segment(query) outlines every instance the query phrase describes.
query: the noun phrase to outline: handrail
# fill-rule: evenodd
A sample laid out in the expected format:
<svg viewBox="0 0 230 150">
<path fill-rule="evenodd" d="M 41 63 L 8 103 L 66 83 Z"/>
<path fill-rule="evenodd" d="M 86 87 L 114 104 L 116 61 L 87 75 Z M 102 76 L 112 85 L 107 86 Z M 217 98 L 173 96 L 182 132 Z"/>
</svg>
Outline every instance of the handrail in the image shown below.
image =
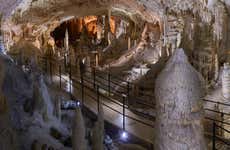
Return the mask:
<svg viewBox="0 0 230 150">
<path fill-rule="evenodd" d="M 125 113 L 125 117 L 126 117 L 133 120 L 148 126 L 153 127 L 154 127 L 154 126 L 144 122 L 140 120 L 130 116 L 126 114 Z M 100 95 L 106 98 L 110 100 L 108 101 L 111 101 L 116 104 L 120 106 L 121 107 L 124 105 L 120 104 L 117 102 L 106 96 L 102 94 Z M 118 111 L 104 103 L 102 103 L 103 105 L 109 108 L 114 111 L 115 111 L 120 114 L 123 114 L 119 111 Z M 84 93 L 85 94 L 90 97 L 94 100 L 96 100 L 94 97 L 88 94 Z M 89 87 L 84 85 L 84 87 L 86 87 L 91 90 L 93 89 Z M 72 85 L 74 83 L 69 83 L 72 84 L 70 85 L 74 87 L 74 85 Z M 128 109 L 128 107 L 126 104 L 125 108 Z M 65 81 L 68 82 L 70 81 L 66 81 L 66 79 L 65 78 Z M 144 114 L 142 115 L 146 115 L 148 114 Z M 152 116 L 148 115 L 151 117 L 154 117 Z M 62 79 L 64 79 L 63 76 Z"/>
<path fill-rule="evenodd" d="M 217 127 L 229 133 L 230 133 L 230 131 L 216 124 L 216 128 Z"/>
<path fill-rule="evenodd" d="M 204 108 L 204 110 L 205 110 L 217 113 L 230 116 L 230 114 L 228 113 L 218 111 L 207 108 Z"/>
<path fill-rule="evenodd" d="M 217 101 L 210 100 L 203 98 L 205 99 L 201 99 L 204 101 L 217 104 L 226 106 L 230 106 L 230 104 L 225 103 Z"/>
<path fill-rule="evenodd" d="M 205 119 L 217 122 L 222 123 L 228 125 L 230 125 L 230 123 L 218 120 L 208 117 L 205 117 Z"/>
<path fill-rule="evenodd" d="M 230 145 L 230 141 L 229 143 L 225 141 L 221 138 L 217 136 L 214 137 L 219 141 L 220 141 L 226 145 Z"/>
<path fill-rule="evenodd" d="M 123 79 L 117 77 L 113 75 L 108 72 L 102 71 L 97 69 L 96 67 L 87 66 L 85 67 L 90 67 L 94 69 L 95 69 L 96 72 L 107 74 L 111 74 L 109 75 L 114 78 L 119 80 L 121 82 L 125 82 L 126 84 L 135 85 L 135 86 L 141 88 L 145 88 L 134 83 L 132 83 Z M 47 60 L 55 63 L 56 63 L 56 60 L 52 57 Z M 121 86 L 123 85 L 116 84 L 115 81 L 110 80 L 112 81 L 110 82 L 114 82 L 114 84 L 123 88 L 126 88 Z M 97 75 L 97 76 L 102 78 L 106 81 L 109 81 L 101 76 Z M 43 59 L 45 59 L 48 57 L 44 56 L 39 58 Z M 93 72 L 86 71 L 86 72 L 91 73 Z M 146 95 L 146 96 L 150 96 L 151 97 L 150 95 Z M 131 89 L 131 86 L 130 87 Z"/>
<path fill-rule="evenodd" d="M 220 129 L 225 131 L 226 132 L 230 133 L 230 131 L 216 124 L 215 120 L 213 123 L 212 138 L 212 149 L 215 150 L 216 150 L 216 140 L 217 140 L 225 144 L 226 145 L 230 145 L 230 142 L 226 142 L 225 140 L 220 137 L 216 135 L 216 128 L 220 128 Z"/>
</svg>

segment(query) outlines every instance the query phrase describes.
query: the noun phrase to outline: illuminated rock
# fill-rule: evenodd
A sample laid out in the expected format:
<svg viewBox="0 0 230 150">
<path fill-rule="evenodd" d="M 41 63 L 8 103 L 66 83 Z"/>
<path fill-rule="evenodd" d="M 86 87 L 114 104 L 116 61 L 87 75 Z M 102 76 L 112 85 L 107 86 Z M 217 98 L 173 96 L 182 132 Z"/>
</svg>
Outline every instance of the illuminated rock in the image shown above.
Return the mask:
<svg viewBox="0 0 230 150">
<path fill-rule="evenodd" d="M 155 89 L 156 103 L 157 113 L 156 117 L 155 136 L 155 149 L 160 150 L 187 150 L 191 149 L 202 150 L 207 150 L 206 145 L 204 139 L 202 121 L 203 117 L 203 113 L 201 97 L 204 91 L 202 83 L 202 79 L 195 69 L 189 64 L 187 57 L 184 53 L 183 49 L 177 49 L 172 56 L 164 69 L 160 74 L 157 79 Z"/>
<path fill-rule="evenodd" d="M 224 68 L 222 76 L 222 93 L 224 98 L 229 99 L 230 99 L 230 66 L 227 62 L 225 65 L 224 63 Z"/>
<path fill-rule="evenodd" d="M 76 115 L 75 118 L 72 134 L 72 140 L 73 150 L 87 150 L 87 146 L 86 144 L 87 142 L 85 138 L 86 137 L 85 135 L 85 131 L 84 120 L 82 115 L 81 110 L 80 108 L 77 108 L 75 114 Z"/>
</svg>

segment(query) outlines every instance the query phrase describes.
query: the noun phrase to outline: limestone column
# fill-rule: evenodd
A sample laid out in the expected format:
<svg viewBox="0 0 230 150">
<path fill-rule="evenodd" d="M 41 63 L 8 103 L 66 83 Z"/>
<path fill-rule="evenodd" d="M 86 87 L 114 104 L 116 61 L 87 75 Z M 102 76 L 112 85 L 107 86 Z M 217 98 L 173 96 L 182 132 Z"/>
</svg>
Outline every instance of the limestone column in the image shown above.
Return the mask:
<svg viewBox="0 0 230 150">
<path fill-rule="evenodd" d="M 230 99 L 230 67 L 229 63 L 225 63 L 224 66 L 224 68 L 222 76 L 222 93 L 224 98 L 229 99 Z"/>
<path fill-rule="evenodd" d="M 176 49 L 175 51 L 167 63 L 163 71 L 161 72 L 156 81 L 155 91 L 156 101 L 156 115 L 155 138 L 154 145 L 156 150 L 207 150 L 204 137 L 204 133 L 202 124 L 203 114 L 201 95 L 203 97 L 204 89 L 202 84 L 203 80 L 198 72 L 189 64 L 188 59 L 183 50 L 184 49 Z"/>
</svg>

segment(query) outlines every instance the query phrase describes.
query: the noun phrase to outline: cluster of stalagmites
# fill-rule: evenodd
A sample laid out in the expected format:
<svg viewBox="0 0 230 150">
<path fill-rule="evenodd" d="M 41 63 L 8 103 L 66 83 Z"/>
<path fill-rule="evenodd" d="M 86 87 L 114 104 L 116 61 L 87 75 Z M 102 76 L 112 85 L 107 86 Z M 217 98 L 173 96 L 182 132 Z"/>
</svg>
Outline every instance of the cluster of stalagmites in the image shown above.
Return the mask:
<svg viewBox="0 0 230 150">
<path fill-rule="evenodd" d="M 157 79 L 155 88 L 156 104 L 156 118 L 155 149 L 160 150 L 189 150 L 193 149 L 198 150 L 206 150 L 207 148 L 205 143 L 202 123 L 203 113 L 201 97 L 204 91 L 202 83 L 202 79 L 200 75 L 189 63 L 187 57 L 182 49 L 177 49 L 173 55 L 167 63 L 166 67 L 162 71 Z"/>
<path fill-rule="evenodd" d="M 80 108 L 77 108 L 75 112 L 75 118 L 69 115 L 70 120 L 74 119 L 72 130 L 67 123 L 68 122 L 63 121 L 63 114 L 60 109 L 60 100 L 59 96 L 50 95 L 50 92 L 47 86 L 46 79 L 41 74 L 35 71 L 33 74 L 23 72 L 20 66 L 16 66 L 6 55 L 0 54 L 0 120 L 0 150 L 41 150 L 45 149 L 54 150 L 68 150 L 70 146 L 64 146 L 66 141 L 71 142 L 70 137 L 72 137 L 72 145 L 74 150 L 86 150 L 90 147 L 96 150 L 103 149 L 104 134 L 103 111 L 102 107 L 100 107 L 100 111 L 98 116 L 98 120 L 95 124 L 91 137 L 92 142 L 91 147 L 86 137 L 86 130 L 84 120 Z"/>
</svg>

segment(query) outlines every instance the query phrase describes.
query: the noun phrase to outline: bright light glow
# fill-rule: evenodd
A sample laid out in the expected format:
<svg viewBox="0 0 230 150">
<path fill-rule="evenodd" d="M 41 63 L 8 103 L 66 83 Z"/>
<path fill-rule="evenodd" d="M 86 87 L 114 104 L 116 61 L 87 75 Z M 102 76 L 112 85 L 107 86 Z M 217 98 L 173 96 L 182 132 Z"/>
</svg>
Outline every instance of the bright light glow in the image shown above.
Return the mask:
<svg viewBox="0 0 230 150">
<path fill-rule="evenodd" d="M 80 102 L 78 100 L 77 105 L 78 106 L 80 106 Z"/>
<path fill-rule="evenodd" d="M 66 80 L 64 81 L 69 81 L 67 82 L 66 82 L 66 86 L 65 87 L 67 88 L 65 88 L 67 92 L 71 92 L 73 91 L 72 80 L 70 80 L 69 76 L 63 75 L 62 74 L 62 79 Z M 70 86 L 71 86 L 71 87 L 70 88 Z M 70 90 L 71 90 L 72 91 L 70 91 Z"/>
<path fill-rule="evenodd" d="M 85 64 L 86 58 L 83 58 L 82 61 L 83 64 Z"/>
<path fill-rule="evenodd" d="M 123 140 L 127 140 L 128 138 L 128 133 L 124 131 L 123 131 L 121 135 L 121 139 Z"/>
</svg>

